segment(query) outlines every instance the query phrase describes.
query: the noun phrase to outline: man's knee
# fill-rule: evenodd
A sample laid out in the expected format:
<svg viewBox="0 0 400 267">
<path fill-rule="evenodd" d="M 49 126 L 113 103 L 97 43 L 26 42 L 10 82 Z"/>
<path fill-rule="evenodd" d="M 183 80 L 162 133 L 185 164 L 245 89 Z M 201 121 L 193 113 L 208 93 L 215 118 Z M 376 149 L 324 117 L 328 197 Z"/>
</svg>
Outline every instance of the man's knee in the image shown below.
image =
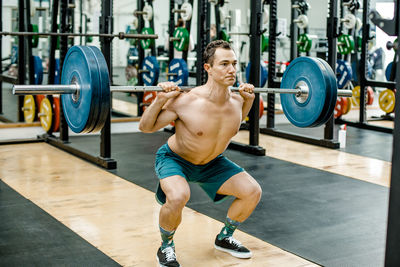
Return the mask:
<svg viewBox="0 0 400 267">
<path fill-rule="evenodd" d="M 258 203 L 261 198 L 262 192 L 261 186 L 256 182 L 257 183 L 252 183 L 246 190 L 244 194 L 245 194 L 246 198 L 253 200 Z"/>
<path fill-rule="evenodd" d="M 180 191 L 176 190 L 177 191 L 170 192 L 167 196 L 166 200 L 167 204 L 177 209 L 182 209 L 190 199 L 190 191 L 188 190 L 184 190 Z"/>
</svg>

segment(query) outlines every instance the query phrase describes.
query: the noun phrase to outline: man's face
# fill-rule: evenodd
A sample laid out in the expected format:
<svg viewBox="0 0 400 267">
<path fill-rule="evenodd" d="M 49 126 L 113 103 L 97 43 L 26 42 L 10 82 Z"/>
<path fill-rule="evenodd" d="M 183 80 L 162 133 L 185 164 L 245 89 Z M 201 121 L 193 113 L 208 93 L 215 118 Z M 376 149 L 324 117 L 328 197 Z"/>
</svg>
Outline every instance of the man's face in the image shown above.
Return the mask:
<svg viewBox="0 0 400 267">
<path fill-rule="evenodd" d="M 234 51 L 229 49 L 217 48 L 214 55 L 213 65 L 206 63 L 205 68 L 208 73 L 208 77 L 213 80 L 213 81 L 222 85 L 231 86 L 235 83 L 236 79 L 236 70 L 237 60 Z"/>
</svg>

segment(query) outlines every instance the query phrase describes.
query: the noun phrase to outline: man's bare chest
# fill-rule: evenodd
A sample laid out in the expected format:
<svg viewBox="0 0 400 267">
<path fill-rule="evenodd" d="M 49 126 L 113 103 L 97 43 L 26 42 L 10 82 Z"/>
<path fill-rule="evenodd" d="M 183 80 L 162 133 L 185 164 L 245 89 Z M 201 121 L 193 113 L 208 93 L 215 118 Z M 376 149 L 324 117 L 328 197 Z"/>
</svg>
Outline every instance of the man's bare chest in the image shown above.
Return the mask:
<svg viewBox="0 0 400 267">
<path fill-rule="evenodd" d="M 203 101 L 196 101 L 183 108 L 179 109 L 178 114 L 179 119 L 189 131 L 198 136 L 217 136 L 221 135 L 226 136 L 231 136 L 235 135 L 239 128 L 241 121 L 241 107 L 236 103 L 227 103 L 223 105 L 209 104 Z"/>
</svg>

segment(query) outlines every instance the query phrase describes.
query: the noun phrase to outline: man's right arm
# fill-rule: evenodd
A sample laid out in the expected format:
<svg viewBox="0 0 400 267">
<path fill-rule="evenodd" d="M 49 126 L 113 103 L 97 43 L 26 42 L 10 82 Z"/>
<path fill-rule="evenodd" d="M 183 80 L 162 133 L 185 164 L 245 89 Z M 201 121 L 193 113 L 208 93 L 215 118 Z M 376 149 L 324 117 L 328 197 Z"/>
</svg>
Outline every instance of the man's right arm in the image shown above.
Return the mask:
<svg viewBox="0 0 400 267">
<path fill-rule="evenodd" d="M 173 108 L 169 108 L 172 104 L 172 107 L 176 97 L 180 94 L 179 88 L 177 92 L 176 90 L 177 86 L 175 84 L 171 84 L 167 83 L 159 84 L 160 87 L 163 87 L 164 92 L 159 92 L 156 98 L 150 106 L 148 106 L 142 115 L 139 125 L 139 129 L 143 132 L 150 133 L 154 132 L 166 126 L 171 122 L 177 119 L 178 117 L 177 113 L 175 112 Z"/>
</svg>

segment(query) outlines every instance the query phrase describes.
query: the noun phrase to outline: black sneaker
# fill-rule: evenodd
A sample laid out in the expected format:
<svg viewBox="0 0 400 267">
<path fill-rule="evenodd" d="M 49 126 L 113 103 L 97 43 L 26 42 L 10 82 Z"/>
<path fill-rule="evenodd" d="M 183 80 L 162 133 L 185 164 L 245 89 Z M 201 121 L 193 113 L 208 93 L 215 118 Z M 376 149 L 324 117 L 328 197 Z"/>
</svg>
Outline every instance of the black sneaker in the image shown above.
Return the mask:
<svg viewBox="0 0 400 267">
<path fill-rule="evenodd" d="M 175 250 L 173 246 L 169 246 L 161 250 L 161 246 L 159 249 L 157 253 L 157 259 L 160 267 L 180 267 L 180 265 L 177 261 L 176 259 Z"/>
<path fill-rule="evenodd" d="M 252 254 L 247 248 L 242 245 L 240 241 L 237 240 L 232 237 L 226 237 L 221 240 L 219 240 L 217 235 L 214 245 L 216 249 L 225 252 L 229 253 L 233 256 L 239 258 L 249 258 L 253 255 Z"/>
</svg>

